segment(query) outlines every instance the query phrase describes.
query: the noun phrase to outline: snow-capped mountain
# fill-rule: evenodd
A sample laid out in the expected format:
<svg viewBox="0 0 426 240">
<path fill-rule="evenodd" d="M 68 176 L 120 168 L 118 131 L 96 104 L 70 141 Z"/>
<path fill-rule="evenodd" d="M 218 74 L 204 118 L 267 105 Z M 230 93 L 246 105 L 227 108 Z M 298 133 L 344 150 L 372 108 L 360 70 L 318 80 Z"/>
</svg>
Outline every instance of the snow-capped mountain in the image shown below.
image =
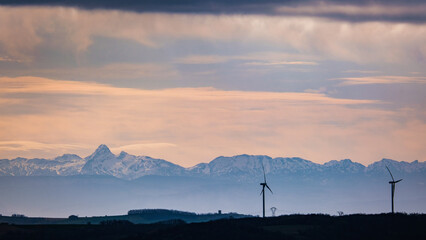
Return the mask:
<svg viewBox="0 0 426 240">
<path fill-rule="evenodd" d="M 81 170 L 81 174 L 90 175 L 109 175 L 129 180 L 138 178 L 147 175 L 176 176 L 182 175 L 186 170 L 182 167 L 164 160 L 151 158 L 146 156 L 137 156 L 131 155 L 125 152 L 122 152 L 117 156 L 112 153 L 106 145 L 100 145 L 96 151 L 91 155 L 85 158 L 87 162 Z"/>
<path fill-rule="evenodd" d="M 262 175 L 262 163 L 266 172 L 264 173 L 271 174 L 300 173 L 308 173 L 318 171 L 321 169 L 321 165 L 310 161 L 299 158 L 272 158 L 268 156 L 260 155 L 238 155 L 231 157 L 224 157 L 222 156 L 215 159 L 208 164 L 204 163 L 199 164 L 189 169 L 190 172 L 194 174 L 212 176 L 247 176 Z"/>
<path fill-rule="evenodd" d="M 106 145 L 100 145 L 93 154 L 83 159 L 75 154 L 68 154 L 52 159 L 34 159 L 18 158 L 10 160 L 6 159 L 0 160 L 0 176 L 54 176 L 59 175 L 63 176 L 78 175 L 105 175 L 130 180 L 148 175 L 171 176 L 188 176 L 221 177 L 244 179 L 261 176 L 263 163 L 266 174 L 274 176 L 287 176 L 291 175 L 310 176 L 336 174 L 387 174 L 386 165 L 397 174 L 426 173 L 426 162 L 414 161 L 410 163 L 386 159 L 373 163 L 367 167 L 359 163 L 346 159 L 338 161 L 333 160 L 323 164 L 319 164 L 300 158 L 273 158 L 263 155 L 240 155 L 229 157 L 219 157 L 208 163 L 202 163 L 189 168 L 185 168 L 167 161 L 146 156 L 134 156 L 122 151 L 119 155 L 114 155 Z"/>
<path fill-rule="evenodd" d="M 365 172 L 366 168 L 365 166 L 359 163 L 354 162 L 349 159 L 345 159 L 340 161 L 334 160 L 330 161 L 323 164 L 323 170 L 327 171 L 331 171 L 335 173 L 360 173 Z"/>
<path fill-rule="evenodd" d="M 66 154 L 52 159 L 42 159 L 36 158 L 32 159 L 20 158 L 16 158 L 11 160 L 5 159 L 0 160 L 0 175 L 7 176 L 44 176 L 67 175 L 74 175 L 79 174 L 81 169 L 85 165 L 85 160 L 76 155 L 72 154 Z"/>
<path fill-rule="evenodd" d="M 267 169 L 269 169 L 269 161 L 271 158 L 267 156 L 238 155 L 238 156 L 229 157 L 225 157 L 221 156 L 213 160 L 208 164 L 204 163 L 199 164 L 189 169 L 191 173 L 199 175 L 216 176 L 241 175 L 242 174 L 255 175 L 262 171 L 261 161 L 263 161 Z"/>
<path fill-rule="evenodd" d="M 378 161 L 371 164 L 366 168 L 366 172 L 387 172 L 386 167 L 384 166 L 388 166 L 393 171 L 397 172 L 416 173 L 425 172 L 426 170 L 426 162 L 420 162 L 417 160 L 410 163 L 410 162 L 401 161 L 397 161 L 389 159 L 383 159 L 380 161 Z"/>
</svg>

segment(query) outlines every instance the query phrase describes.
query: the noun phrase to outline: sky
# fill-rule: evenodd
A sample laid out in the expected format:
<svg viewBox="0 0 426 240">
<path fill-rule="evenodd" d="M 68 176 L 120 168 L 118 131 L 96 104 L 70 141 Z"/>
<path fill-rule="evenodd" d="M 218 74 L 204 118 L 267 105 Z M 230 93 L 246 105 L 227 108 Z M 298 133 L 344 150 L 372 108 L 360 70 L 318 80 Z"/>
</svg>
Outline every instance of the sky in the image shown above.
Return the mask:
<svg viewBox="0 0 426 240">
<path fill-rule="evenodd" d="M 274 157 L 300 157 L 319 163 L 348 158 L 366 165 L 384 158 L 402 161 L 426 161 L 426 12 L 426 3 L 422 1 L 281 1 L 275 0 L 203 1 L 197 0 L 175 1 L 128 0 L 118 1 L 58 1 L 54 0 L 18 1 L 0 1 L 0 158 L 31 157 L 51 158 L 66 153 L 74 153 L 84 157 L 90 154 L 101 144 L 107 144 L 116 155 L 121 151 L 163 159 L 187 167 L 222 156 L 242 154 L 256 154 Z"/>
</svg>

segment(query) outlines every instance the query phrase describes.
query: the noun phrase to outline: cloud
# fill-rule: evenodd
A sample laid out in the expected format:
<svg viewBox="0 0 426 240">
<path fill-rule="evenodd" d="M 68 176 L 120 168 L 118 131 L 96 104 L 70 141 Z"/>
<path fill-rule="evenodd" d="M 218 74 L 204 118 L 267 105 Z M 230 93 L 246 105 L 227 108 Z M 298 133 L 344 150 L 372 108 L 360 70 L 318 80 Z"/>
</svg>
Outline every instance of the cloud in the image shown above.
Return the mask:
<svg viewBox="0 0 426 240">
<path fill-rule="evenodd" d="M 27 77 L 12 78 L 4 77 L 0 78 L 0 94 L 32 94 L 36 93 L 41 94 L 62 94 L 85 95 L 116 95 L 120 96 L 133 93 L 136 94 L 138 90 L 128 89 L 122 89 L 125 91 L 120 91 L 109 86 L 96 83 L 82 83 L 71 81 L 58 81 L 44 78 L 34 77 L 29 76 Z"/>
<path fill-rule="evenodd" d="M 307 89 L 303 92 L 312 93 L 323 93 L 327 92 L 327 89 L 324 87 L 322 87 L 318 89 Z"/>
<path fill-rule="evenodd" d="M 84 156 L 90 154 L 97 145 L 104 143 L 112 147 L 114 151 L 126 150 L 131 154 L 145 155 L 166 159 L 185 166 L 191 166 L 200 162 L 208 162 L 219 155 L 252 154 L 267 154 L 273 156 L 299 156 L 319 162 L 350 157 L 355 160 L 366 164 L 379 159 L 384 155 L 401 160 L 426 159 L 424 148 L 417 143 L 426 141 L 425 123 L 417 118 L 417 113 L 410 109 L 392 110 L 383 110 L 375 108 L 381 103 L 377 101 L 332 98 L 323 93 L 263 92 L 227 91 L 211 88 L 179 88 L 155 90 L 120 88 L 104 84 L 67 81 L 30 77 L 0 78 L 0 129 L 0 142 L 7 142 L 6 148 L 0 148 L 0 155 L 4 158 L 20 156 L 29 157 L 54 157 L 59 153 L 72 152 Z M 33 142 L 47 144 L 42 146 L 34 146 Z M 20 148 L 14 149 L 12 145 L 18 143 Z M 14 99 L 20 101 L 8 101 Z"/>
<path fill-rule="evenodd" d="M 28 76 L 15 78 L 5 77 L 0 77 L 0 94 L 43 94 L 41 95 L 51 94 L 90 95 L 118 96 L 139 97 L 137 96 L 148 97 L 157 97 L 183 99 L 202 101 L 217 100 L 236 100 L 240 99 L 251 100 L 274 100 L 278 101 L 315 102 L 322 104 L 354 105 L 361 104 L 378 103 L 377 101 L 367 100 L 338 99 L 329 97 L 323 94 L 315 93 L 305 93 L 289 92 L 285 93 L 275 92 L 256 92 L 234 91 L 224 91 L 211 88 L 179 88 L 155 90 L 148 90 L 129 88 L 119 88 L 104 84 L 79 82 L 73 81 L 61 81 L 37 77 Z"/>
<path fill-rule="evenodd" d="M 183 64 L 211 64 L 222 63 L 227 61 L 231 58 L 225 56 L 211 55 L 190 55 L 176 60 L 176 63 Z"/>
<path fill-rule="evenodd" d="M 344 78 L 332 79 L 342 81 L 340 85 L 354 85 L 375 84 L 425 84 L 426 82 L 426 77 L 420 77 L 400 76 L 372 76 L 368 77 L 354 77 Z"/>
<path fill-rule="evenodd" d="M 67 144 L 49 143 L 45 143 L 33 141 L 0 141 L 0 151 L 6 151 L 21 152 L 32 151 L 30 152 L 37 151 L 52 151 L 50 152 L 58 153 L 58 151 L 64 151 L 62 150 L 71 151 L 78 151 L 85 147 L 84 146 L 72 144 Z"/>
<path fill-rule="evenodd" d="M 212 44 L 216 42 L 246 44 L 255 46 L 262 45 L 287 49 L 291 52 L 314 56 L 319 60 L 330 59 L 360 63 L 402 63 L 417 66 L 423 65 L 426 58 L 426 48 L 423 43 L 426 32 L 426 24 L 417 24 L 378 22 L 352 23 L 307 17 L 270 16 L 260 15 L 225 15 L 193 14 L 137 13 L 118 11 L 97 10 L 91 11 L 59 7 L 54 8 L 32 7 L 0 7 L 0 48 L 3 58 L 20 59 L 35 59 L 44 54 L 42 46 L 48 46 L 53 51 L 65 52 L 77 58 L 84 53 L 93 42 L 93 38 L 98 36 L 117 39 L 129 40 L 150 48 L 160 49 L 168 44 L 184 40 L 201 40 Z M 190 56 L 186 61 L 211 62 L 225 61 L 223 57 L 213 56 L 196 59 Z M 283 59 L 287 61 L 298 61 L 298 59 Z"/>
<path fill-rule="evenodd" d="M 290 61 L 288 62 L 286 61 L 282 61 L 284 62 L 249 62 L 245 63 L 246 65 L 257 66 L 271 66 L 288 65 L 318 65 L 318 63 L 314 62 L 295 61 Z"/>
<path fill-rule="evenodd" d="M 139 64 L 117 63 L 119 64 L 110 64 L 102 66 L 97 66 L 73 68 L 32 69 L 26 69 L 20 70 L 13 69 L 11 70 L 7 69 L 1 72 L 7 76 L 24 76 L 31 75 L 52 78 L 59 78 L 71 80 L 83 81 L 91 83 L 100 82 L 111 82 L 117 85 L 121 84 L 125 81 L 127 81 L 127 85 L 134 85 L 139 82 L 151 82 L 155 87 L 156 81 L 174 81 L 182 78 L 181 73 L 172 66 L 168 64 L 152 64 L 154 63 Z M 73 85 L 71 81 L 68 87 L 72 88 L 79 87 L 78 83 Z M 5 78 L 0 84 L 0 85 L 9 84 Z M 25 78 L 29 81 L 38 81 L 33 77 L 29 78 Z M 44 87 L 45 80 L 42 81 L 38 83 Z M 12 88 L 10 89 L 3 89 L 5 92 L 16 88 Z M 88 89 L 81 89 L 82 93 Z M 12 78 L 8 79 L 13 82 Z"/>
<path fill-rule="evenodd" d="M 150 143 L 139 143 L 121 146 L 116 147 L 112 147 L 111 150 L 112 151 L 117 153 L 121 151 L 127 151 L 133 153 L 131 154 L 140 155 L 144 155 L 148 151 L 152 152 L 153 151 L 167 151 L 171 148 L 174 148 L 179 147 L 176 144 L 163 142 L 152 142 Z"/>
<path fill-rule="evenodd" d="M 0 56 L 0 62 L 15 62 L 20 63 L 25 62 L 25 60 L 12 58 L 7 56 L 4 57 Z"/>
<path fill-rule="evenodd" d="M 349 2 L 333 3 L 321 1 L 319 2 L 314 2 L 311 4 L 303 4 L 292 6 L 280 6 L 276 8 L 277 13 L 281 14 L 301 16 L 311 16 L 331 18 L 352 21 L 382 21 L 415 22 L 425 22 L 426 18 L 423 13 L 426 12 L 426 4 L 422 3 L 414 4 L 407 4 L 407 5 L 391 3 L 374 3 L 360 4 L 355 1 Z"/>
<path fill-rule="evenodd" d="M 376 74 L 381 72 L 377 70 L 346 70 L 341 72 L 346 73 L 355 73 L 370 74 Z"/>
<path fill-rule="evenodd" d="M 315 59 L 315 56 L 309 56 L 301 54 L 278 53 L 274 52 L 255 52 L 253 53 L 244 54 L 238 55 L 191 55 L 180 58 L 175 61 L 176 63 L 185 64 L 211 64 L 222 63 L 234 60 L 245 61 L 244 65 L 268 66 L 279 65 L 316 65 L 319 63 L 312 61 L 282 61 L 288 59 Z"/>
<path fill-rule="evenodd" d="M 162 64 L 158 63 L 133 64 L 127 63 L 115 63 L 102 66 L 100 66 L 69 68 L 37 69 L 23 70 L 18 71 L 22 75 L 26 75 L 30 74 L 53 77 L 60 77 L 68 79 L 74 79 L 90 81 L 96 81 L 132 79 L 142 81 L 172 80 L 181 78 L 179 71 L 169 64 L 163 63 Z"/>
<path fill-rule="evenodd" d="M 123 10 L 137 12 L 187 13 L 194 14 L 198 13 L 209 14 L 247 14 L 280 15 L 315 16 L 336 19 L 343 19 L 349 21 L 394 21 L 417 22 L 425 22 L 426 19 L 424 15 L 426 6 L 423 1 L 419 0 L 409 1 L 361 0 L 357 1 L 353 0 L 337 1 L 329 0 L 319 1 L 303 0 L 299 1 L 283 0 L 285 1 L 269 0 L 259 2 L 247 0 L 232 1 L 220 0 L 212 1 L 196 0 L 182 1 L 178 2 L 174 1 L 145 1 L 129 0 L 117 2 L 115 1 L 100 1 L 96 0 L 86 1 L 79 1 L 41 0 L 31 1 L 27 0 L 9 1 L 1 1 L 2 4 L 14 6 L 62 6 L 77 7 L 90 10 L 97 9 Z"/>
</svg>

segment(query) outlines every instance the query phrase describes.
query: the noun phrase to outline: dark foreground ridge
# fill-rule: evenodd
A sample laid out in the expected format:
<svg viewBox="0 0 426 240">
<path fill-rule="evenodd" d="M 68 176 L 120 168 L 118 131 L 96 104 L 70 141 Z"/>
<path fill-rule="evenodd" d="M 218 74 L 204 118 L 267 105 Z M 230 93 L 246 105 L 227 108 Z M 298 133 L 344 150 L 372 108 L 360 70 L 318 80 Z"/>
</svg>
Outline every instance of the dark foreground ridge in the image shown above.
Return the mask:
<svg viewBox="0 0 426 240">
<path fill-rule="evenodd" d="M 291 215 L 267 218 L 256 218 L 224 219 L 200 223 L 186 223 L 180 220 L 169 221 L 152 224 L 134 224 L 125 220 L 106 221 L 98 225 L 93 224 L 77 225 L 22 225 L 0 224 L 0 239 L 133 239 L 190 239 L 272 239 L 297 239 L 301 240 L 308 239 L 384 239 L 388 240 L 395 239 L 426 239 L 426 214 L 392 214 L 335 216 L 311 214 L 313 215 Z"/>
</svg>

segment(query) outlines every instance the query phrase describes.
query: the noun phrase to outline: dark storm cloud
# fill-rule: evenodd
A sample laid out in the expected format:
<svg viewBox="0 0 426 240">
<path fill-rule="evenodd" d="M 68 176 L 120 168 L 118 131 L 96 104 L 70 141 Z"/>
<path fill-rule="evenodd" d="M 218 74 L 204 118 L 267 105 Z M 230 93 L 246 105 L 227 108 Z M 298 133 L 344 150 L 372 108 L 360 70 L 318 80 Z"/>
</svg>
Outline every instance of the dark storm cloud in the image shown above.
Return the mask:
<svg viewBox="0 0 426 240">
<path fill-rule="evenodd" d="M 335 0 L 322 1 L 302 0 L 265 0 L 261 1 L 253 0 L 218 0 L 214 1 L 210 0 L 125 0 L 118 1 L 108 0 L 78 0 L 74 1 L 70 0 L 0 0 L 0 4 L 8 6 L 63 6 L 78 7 L 84 9 L 111 9 L 141 12 L 195 13 L 228 14 L 256 14 L 298 16 L 312 16 L 336 19 L 354 22 L 363 21 L 377 21 L 410 22 L 419 23 L 426 22 L 426 3 L 422 0 L 410 0 L 406 1 L 388 0 L 343 0 L 339 1 Z"/>
</svg>

